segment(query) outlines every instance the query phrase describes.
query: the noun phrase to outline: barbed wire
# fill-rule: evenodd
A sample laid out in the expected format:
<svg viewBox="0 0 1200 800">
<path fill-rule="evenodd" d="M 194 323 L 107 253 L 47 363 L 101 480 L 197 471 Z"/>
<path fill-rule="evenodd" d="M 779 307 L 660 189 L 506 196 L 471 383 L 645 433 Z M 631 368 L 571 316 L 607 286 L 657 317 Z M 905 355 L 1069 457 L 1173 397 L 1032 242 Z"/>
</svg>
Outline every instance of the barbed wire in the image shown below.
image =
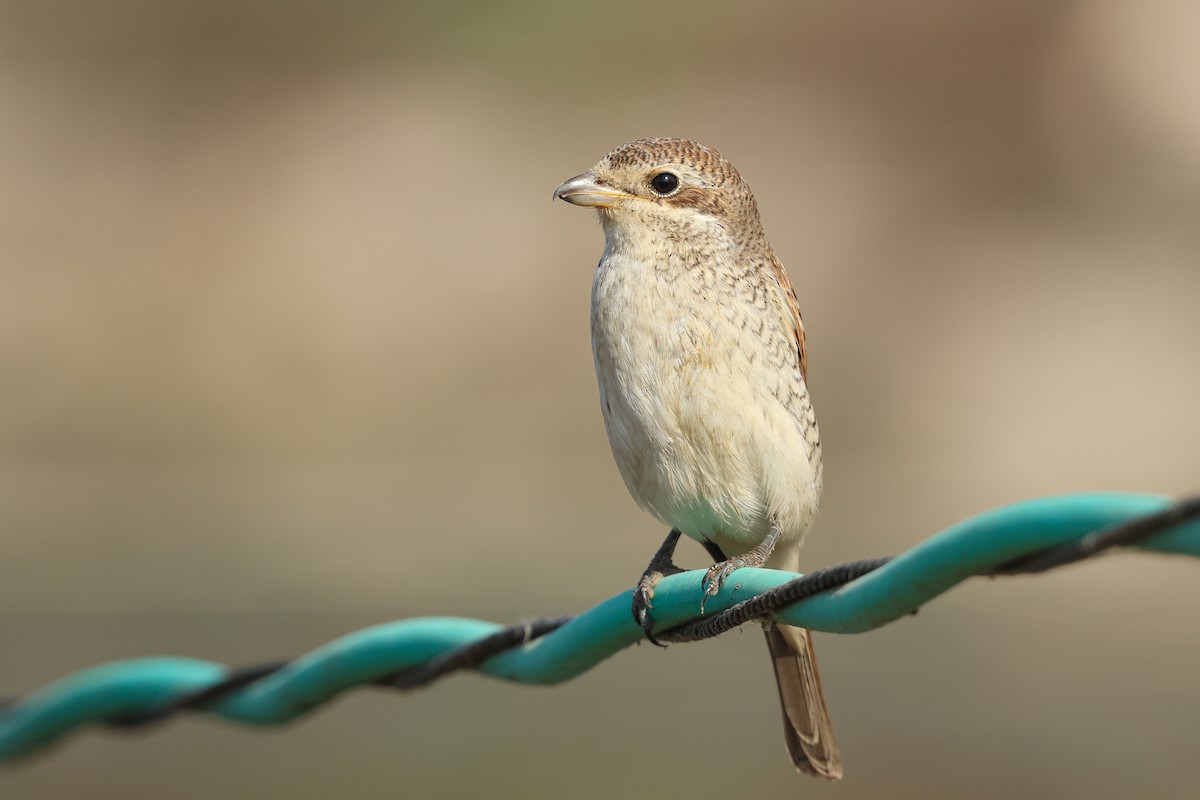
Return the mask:
<svg viewBox="0 0 1200 800">
<path fill-rule="evenodd" d="M 534 620 L 510 626 L 463 618 L 423 618 L 389 623 L 354 632 L 295 659 L 236 668 L 194 659 L 158 658 L 116 662 L 77 672 L 18 699 L 0 703 L 0 764 L 34 753 L 87 724 L 121 728 L 144 727 L 186 712 L 202 712 L 245 725 L 279 725 L 292 720 L 358 685 L 411 690 L 466 668 L 524 684 L 555 684 L 576 676 L 645 636 L 631 617 L 628 589 L 579 615 Z M 762 569 L 739 569 L 700 616 L 702 569 L 668 576 L 656 587 L 654 614 L 660 642 L 683 642 L 709 638 L 756 619 L 770 619 L 828 632 L 857 633 L 875 629 L 916 611 L 921 605 L 970 577 L 1035 574 L 1088 558 L 1121 546 L 1200 557 L 1200 496 L 1177 501 L 1137 494 L 1081 494 L 1029 500 L 998 508 L 954 525 L 896 557 L 868 559 L 821 569 L 805 575 Z"/>
</svg>

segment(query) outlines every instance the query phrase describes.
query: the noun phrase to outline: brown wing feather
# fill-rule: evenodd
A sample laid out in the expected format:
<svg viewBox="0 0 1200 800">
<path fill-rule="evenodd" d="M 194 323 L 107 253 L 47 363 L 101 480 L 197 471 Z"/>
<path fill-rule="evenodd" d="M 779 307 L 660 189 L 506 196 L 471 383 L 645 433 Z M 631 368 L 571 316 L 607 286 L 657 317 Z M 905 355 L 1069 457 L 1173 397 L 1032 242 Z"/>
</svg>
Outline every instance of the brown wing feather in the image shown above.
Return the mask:
<svg viewBox="0 0 1200 800">
<path fill-rule="evenodd" d="M 795 291 L 784 267 L 778 258 L 772 252 L 768 262 L 783 294 L 784 299 L 790 314 L 795 336 L 800 368 L 803 377 L 807 382 L 807 357 L 804 328 L 798 301 Z"/>
</svg>

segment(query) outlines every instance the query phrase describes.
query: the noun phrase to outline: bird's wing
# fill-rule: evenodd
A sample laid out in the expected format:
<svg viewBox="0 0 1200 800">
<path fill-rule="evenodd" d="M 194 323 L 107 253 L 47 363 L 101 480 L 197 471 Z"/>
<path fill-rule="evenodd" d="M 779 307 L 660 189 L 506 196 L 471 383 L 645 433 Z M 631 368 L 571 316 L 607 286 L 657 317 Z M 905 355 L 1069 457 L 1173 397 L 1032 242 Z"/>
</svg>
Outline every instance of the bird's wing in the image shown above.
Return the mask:
<svg viewBox="0 0 1200 800">
<path fill-rule="evenodd" d="M 792 326 L 794 331 L 801 375 L 807 382 L 807 357 L 804 328 L 797 296 L 785 269 L 778 257 L 771 253 L 768 262 L 775 277 L 787 308 L 790 313 Z"/>
</svg>

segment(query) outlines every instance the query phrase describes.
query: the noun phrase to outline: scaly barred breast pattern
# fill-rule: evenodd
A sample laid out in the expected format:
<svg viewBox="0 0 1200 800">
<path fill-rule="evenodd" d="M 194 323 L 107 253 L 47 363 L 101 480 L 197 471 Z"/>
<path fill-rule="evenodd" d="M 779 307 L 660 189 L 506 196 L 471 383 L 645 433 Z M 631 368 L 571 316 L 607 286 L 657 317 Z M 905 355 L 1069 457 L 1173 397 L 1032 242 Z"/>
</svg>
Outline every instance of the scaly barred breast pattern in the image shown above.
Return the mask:
<svg viewBox="0 0 1200 800">
<path fill-rule="evenodd" d="M 614 456 L 629 490 L 642 506 L 694 539 L 709 538 L 733 553 L 760 542 L 775 518 L 785 539 L 801 539 L 814 517 L 821 483 L 821 456 L 816 421 L 800 367 L 794 330 L 780 288 L 764 262 L 750 255 L 702 220 L 665 233 L 661 242 L 626 242 L 617 237 L 605 251 L 593 282 L 592 333 L 602 409 Z M 671 246 L 671 241 L 686 238 L 688 247 Z"/>
</svg>

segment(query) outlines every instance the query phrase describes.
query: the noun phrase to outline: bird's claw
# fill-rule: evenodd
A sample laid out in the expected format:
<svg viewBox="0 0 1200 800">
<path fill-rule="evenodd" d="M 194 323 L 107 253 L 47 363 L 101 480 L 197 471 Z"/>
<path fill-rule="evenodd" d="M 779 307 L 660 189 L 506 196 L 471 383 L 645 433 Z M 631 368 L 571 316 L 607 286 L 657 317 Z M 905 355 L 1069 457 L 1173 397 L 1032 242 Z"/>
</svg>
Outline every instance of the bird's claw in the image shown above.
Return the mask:
<svg viewBox="0 0 1200 800">
<path fill-rule="evenodd" d="M 701 604 L 701 613 L 703 613 L 706 600 L 718 594 L 729 576 L 737 570 L 748 565 L 744 559 L 739 557 L 720 562 L 709 567 L 702 581 L 703 594 Z"/>
<path fill-rule="evenodd" d="M 654 586 L 664 577 L 662 572 L 648 572 L 642 576 L 633 592 L 632 607 L 631 611 L 635 622 L 641 627 L 647 640 L 656 646 L 665 647 L 653 634 L 654 622 L 651 612 L 653 608 L 652 600 L 654 593 Z"/>
</svg>

